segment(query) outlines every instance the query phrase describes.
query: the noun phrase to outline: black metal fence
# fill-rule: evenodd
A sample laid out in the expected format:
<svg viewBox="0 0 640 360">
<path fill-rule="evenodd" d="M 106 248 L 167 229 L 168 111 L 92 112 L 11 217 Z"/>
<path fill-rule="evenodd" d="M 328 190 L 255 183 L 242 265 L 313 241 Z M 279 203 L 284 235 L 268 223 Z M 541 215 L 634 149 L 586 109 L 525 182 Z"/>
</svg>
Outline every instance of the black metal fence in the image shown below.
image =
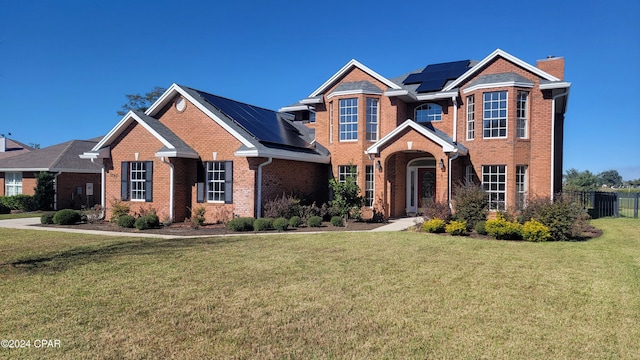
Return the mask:
<svg viewBox="0 0 640 360">
<path fill-rule="evenodd" d="M 610 192 L 588 191 L 586 192 L 564 192 L 562 196 L 567 196 L 571 199 L 580 203 L 588 212 L 592 218 L 609 217 L 620 217 L 639 218 L 638 212 L 640 200 L 640 193 L 636 192 Z"/>
</svg>

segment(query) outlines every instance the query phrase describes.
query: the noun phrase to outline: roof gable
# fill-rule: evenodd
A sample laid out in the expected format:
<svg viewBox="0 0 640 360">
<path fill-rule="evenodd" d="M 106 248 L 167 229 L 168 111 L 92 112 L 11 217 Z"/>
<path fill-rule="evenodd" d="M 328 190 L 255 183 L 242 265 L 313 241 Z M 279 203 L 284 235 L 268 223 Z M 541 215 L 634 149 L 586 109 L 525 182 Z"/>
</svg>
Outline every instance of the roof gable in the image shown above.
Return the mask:
<svg viewBox="0 0 640 360">
<path fill-rule="evenodd" d="M 500 57 L 540 77 L 544 80 L 553 81 L 561 81 L 558 78 L 530 64 L 525 62 L 506 52 L 500 49 L 497 49 L 470 69 L 455 80 L 443 88 L 443 91 L 448 91 L 455 88 L 478 72 L 486 65 Z"/>
<path fill-rule="evenodd" d="M 318 88 L 312 93 L 307 98 L 312 98 L 317 96 L 323 93 L 334 83 L 340 78 L 349 72 L 353 68 L 357 68 L 361 70 L 374 78 L 384 84 L 393 89 L 401 89 L 401 87 L 393 82 L 382 76 L 364 65 L 356 60 L 352 59 L 337 72 L 326 81 Z"/>
<path fill-rule="evenodd" d="M 367 154 L 378 154 L 383 146 L 392 141 L 399 134 L 406 129 L 410 129 L 414 130 L 442 147 L 443 152 L 452 153 L 458 153 L 462 155 L 467 155 L 467 149 L 463 146 L 454 142 L 445 134 L 436 130 L 433 130 L 421 125 L 410 119 L 408 119 L 370 147 L 364 152 Z"/>
</svg>

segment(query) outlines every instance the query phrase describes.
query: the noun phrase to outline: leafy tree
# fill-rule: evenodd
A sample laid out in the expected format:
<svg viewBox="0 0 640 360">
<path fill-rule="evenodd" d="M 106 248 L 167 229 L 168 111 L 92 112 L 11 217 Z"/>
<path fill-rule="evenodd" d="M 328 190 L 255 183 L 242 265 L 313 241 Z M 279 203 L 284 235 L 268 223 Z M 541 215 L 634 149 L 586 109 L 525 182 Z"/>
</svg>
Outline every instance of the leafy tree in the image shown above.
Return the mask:
<svg viewBox="0 0 640 360">
<path fill-rule="evenodd" d="M 330 185 L 333 191 L 334 196 L 334 200 L 331 201 L 331 205 L 336 209 L 342 217 L 356 217 L 359 215 L 360 209 L 364 204 L 364 197 L 360 195 L 361 190 L 356 181 L 355 166 L 342 183 L 334 178 L 330 180 Z"/>
<path fill-rule="evenodd" d="M 582 172 L 575 169 L 576 168 L 571 168 L 565 173 L 564 178 L 564 187 L 566 190 L 581 191 L 585 191 L 596 190 L 600 182 L 599 178 L 588 170 Z"/>
<path fill-rule="evenodd" d="M 153 90 L 144 94 L 128 94 L 124 96 L 129 100 L 126 104 L 122 105 L 121 110 L 116 112 L 119 116 L 123 116 L 130 110 L 138 111 L 143 112 L 147 110 L 166 90 L 165 88 L 156 86 Z"/>
<path fill-rule="evenodd" d="M 37 209 L 42 210 L 48 211 L 53 209 L 54 202 L 55 196 L 55 186 L 54 188 L 55 175 L 51 173 L 42 171 L 38 174 L 36 178 L 37 182 L 35 189 L 34 201 Z"/>
<path fill-rule="evenodd" d="M 623 183 L 623 179 L 621 175 L 620 176 L 617 170 L 608 170 L 598 174 L 598 177 L 601 185 L 606 185 L 609 187 L 618 187 L 622 185 Z"/>
</svg>

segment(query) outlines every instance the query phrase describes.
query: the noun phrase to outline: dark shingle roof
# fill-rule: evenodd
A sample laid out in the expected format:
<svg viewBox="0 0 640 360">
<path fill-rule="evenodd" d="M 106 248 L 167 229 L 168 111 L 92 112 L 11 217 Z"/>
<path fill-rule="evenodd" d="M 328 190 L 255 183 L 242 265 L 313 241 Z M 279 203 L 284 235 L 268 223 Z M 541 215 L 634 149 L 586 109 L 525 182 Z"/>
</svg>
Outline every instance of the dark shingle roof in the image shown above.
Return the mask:
<svg viewBox="0 0 640 360">
<path fill-rule="evenodd" d="M 516 82 L 529 84 L 533 85 L 534 83 L 530 80 L 516 73 L 510 72 L 505 73 L 491 74 L 482 75 L 475 80 L 469 84 L 470 87 L 479 85 L 509 82 Z"/>
<path fill-rule="evenodd" d="M 0 170 L 5 169 L 20 169 L 50 171 L 79 172 L 100 172 L 101 169 L 99 165 L 93 163 L 89 160 L 80 158 L 79 155 L 92 149 L 98 143 L 94 141 L 80 140 L 72 140 L 66 142 L 35 150 L 8 158 L 0 160 Z"/>
<path fill-rule="evenodd" d="M 7 138 L 5 138 L 6 143 L 6 147 L 5 151 L 0 151 L 0 159 L 3 159 L 15 156 L 21 154 L 29 152 L 34 150 L 34 148 L 26 145 L 20 142 Z"/>
</svg>

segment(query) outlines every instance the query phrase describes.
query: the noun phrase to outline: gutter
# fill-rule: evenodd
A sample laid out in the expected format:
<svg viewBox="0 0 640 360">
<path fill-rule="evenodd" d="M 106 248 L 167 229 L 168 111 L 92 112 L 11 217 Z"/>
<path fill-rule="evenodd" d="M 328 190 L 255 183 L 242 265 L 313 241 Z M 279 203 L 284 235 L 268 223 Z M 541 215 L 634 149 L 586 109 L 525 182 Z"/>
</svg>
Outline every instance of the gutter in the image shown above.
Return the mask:
<svg viewBox="0 0 640 360">
<path fill-rule="evenodd" d="M 451 169 L 453 160 L 457 159 L 460 156 L 456 150 L 454 153 L 453 151 L 453 156 L 450 156 L 451 153 L 448 153 L 449 162 L 448 167 L 448 204 L 451 211 L 452 213 L 453 211 L 452 198 L 452 173 Z"/>
<path fill-rule="evenodd" d="M 263 163 L 259 164 L 258 168 L 257 179 L 257 194 L 256 205 L 257 209 L 256 210 L 257 218 L 261 218 L 262 195 L 262 168 L 272 163 L 273 159 L 272 157 L 269 157 L 267 161 Z"/>
<path fill-rule="evenodd" d="M 62 171 L 58 171 L 58 173 L 54 175 L 54 202 L 53 206 L 54 210 L 58 210 L 57 207 L 57 196 L 58 192 L 57 188 L 58 182 L 57 180 L 58 176 L 62 174 Z"/>
<path fill-rule="evenodd" d="M 162 155 L 161 160 L 165 164 L 169 165 L 170 169 L 170 177 L 169 181 L 170 181 L 169 208 L 169 217 L 171 222 L 173 222 L 174 216 L 174 164 L 168 161 L 165 160 L 167 159 L 163 156 Z"/>
<path fill-rule="evenodd" d="M 552 109 L 551 144 L 551 157 L 550 161 L 551 165 L 550 182 L 550 198 L 552 202 L 554 199 L 554 183 L 555 161 L 555 124 L 556 116 L 555 118 L 556 99 L 564 96 L 568 96 L 569 90 L 564 92 L 556 95 L 552 97 Z"/>
<path fill-rule="evenodd" d="M 106 181 L 105 166 L 102 160 L 100 164 L 98 164 L 101 168 L 101 198 L 100 202 L 101 208 L 101 212 L 100 219 L 104 219 L 106 214 L 105 215 L 106 209 L 105 205 L 106 199 L 105 189 L 106 187 Z M 90 158 L 90 159 L 92 163 L 96 164 L 94 160 L 98 159 L 94 157 Z"/>
</svg>

